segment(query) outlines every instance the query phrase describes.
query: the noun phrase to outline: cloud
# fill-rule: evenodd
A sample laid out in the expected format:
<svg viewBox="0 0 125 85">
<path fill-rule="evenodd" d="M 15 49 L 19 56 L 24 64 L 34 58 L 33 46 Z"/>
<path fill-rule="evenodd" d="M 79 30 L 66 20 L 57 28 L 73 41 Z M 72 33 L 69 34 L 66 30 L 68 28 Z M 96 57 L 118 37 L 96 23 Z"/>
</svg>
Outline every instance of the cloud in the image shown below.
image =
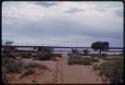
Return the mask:
<svg viewBox="0 0 125 85">
<path fill-rule="evenodd" d="M 116 15 L 117 16 L 118 16 L 122 18 L 123 18 L 123 9 L 116 9 L 118 10 L 114 10 L 114 12 Z"/>
<path fill-rule="evenodd" d="M 83 9 L 75 8 L 71 8 L 63 12 L 68 13 L 74 13 L 82 11 L 86 11 Z"/>
<path fill-rule="evenodd" d="M 51 45 L 66 46 L 90 46 L 92 42 L 99 41 L 109 41 L 111 46 L 123 46 L 123 16 L 119 17 L 115 17 L 121 14 L 122 9 L 122 5 L 120 5 L 114 8 L 110 8 L 112 9 L 104 7 L 101 8 L 106 10 L 104 11 L 98 11 L 96 7 L 99 5 L 96 3 L 87 5 L 86 3 L 79 3 L 81 4 L 75 2 L 69 3 L 71 2 L 56 3 L 59 5 L 52 5 L 46 8 L 41 5 L 42 6 L 37 6 L 35 2 L 31 3 L 20 3 L 14 2 L 10 4 L 9 3 L 2 5 L 2 39 L 10 40 L 15 41 L 15 44 L 23 44 L 27 45 L 34 44 Z M 71 13 L 73 15 L 65 14 L 67 13 Z M 107 3 L 103 5 L 107 5 L 109 3 Z M 39 2 L 42 3 L 44 2 Z M 110 7 L 110 3 L 109 6 Z"/>
<path fill-rule="evenodd" d="M 44 2 L 46 1 L 41 2 L 43 1 L 39 2 L 37 2 L 33 4 L 38 5 L 43 7 L 47 7 L 47 8 L 57 5 L 58 5 L 58 4 L 54 2 L 48 2 L 50 1 L 46 2 L 48 1 Z"/>
</svg>

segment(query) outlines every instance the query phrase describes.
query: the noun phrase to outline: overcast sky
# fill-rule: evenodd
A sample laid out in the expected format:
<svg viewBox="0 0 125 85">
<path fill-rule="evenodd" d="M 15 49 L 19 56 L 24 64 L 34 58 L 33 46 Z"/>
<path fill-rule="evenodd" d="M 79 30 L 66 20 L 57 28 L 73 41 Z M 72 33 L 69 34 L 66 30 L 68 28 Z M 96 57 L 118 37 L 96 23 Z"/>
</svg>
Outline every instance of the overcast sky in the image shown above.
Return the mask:
<svg viewBox="0 0 125 85">
<path fill-rule="evenodd" d="M 4 1 L 2 4 L 2 40 L 7 40 L 14 41 L 14 44 L 21 45 L 47 45 L 68 46 L 91 46 L 91 43 L 97 41 L 107 41 L 109 42 L 111 47 L 123 47 L 123 3 L 121 2 L 108 2 L 86 2 L 69 2 L 47 1 L 35 2 L 29 1 L 31 2 L 8 1 L 9 2 Z"/>
</svg>

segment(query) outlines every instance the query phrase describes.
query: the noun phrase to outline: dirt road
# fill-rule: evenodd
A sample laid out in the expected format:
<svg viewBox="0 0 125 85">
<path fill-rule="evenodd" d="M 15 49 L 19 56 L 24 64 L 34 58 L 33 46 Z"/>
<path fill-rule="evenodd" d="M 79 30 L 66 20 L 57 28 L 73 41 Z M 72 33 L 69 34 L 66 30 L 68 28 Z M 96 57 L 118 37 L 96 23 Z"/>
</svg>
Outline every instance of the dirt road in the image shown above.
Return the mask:
<svg viewBox="0 0 125 85">
<path fill-rule="evenodd" d="M 58 77 L 57 78 L 57 82 L 55 83 L 68 84 L 79 84 L 77 83 L 82 84 L 94 84 L 92 83 L 96 84 L 100 84 L 104 82 L 101 81 L 101 79 L 92 68 L 92 66 L 77 65 L 76 65 L 71 66 L 73 65 L 69 66 L 67 63 L 67 59 L 63 57 L 64 58 L 59 58 L 56 65 L 57 72 L 55 72 Z"/>
<path fill-rule="evenodd" d="M 101 79 L 92 68 L 92 66 L 78 65 L 71 65 L 71 66 L 67 64 L 68 57 L 65 56 L 65 55 L 61 58 L 57 58 L 57 61 L 42 61 L 34 60 L 36 61 L 32 60 L 22 60 L 25 62 L 33 62 L 41 64 L 46 66 L 51 70 L 49 71 L 38 71 L 42 73 L 39 73 L 39 75 L 31 75 L 24 77 L 26 78 L 20 79 L 16 79 L 13 81 L 11 82 L 16 83 L 20 83 L 18 82 L 22 83 L 20 82 L 25 83 L 33 83 L 34 80 L 36 84 L 37 83 L 49 83 L 54 84 L 58 83 L 63 84 L 102 84 L 103 82 L 102 83 Z"/>
</svg>

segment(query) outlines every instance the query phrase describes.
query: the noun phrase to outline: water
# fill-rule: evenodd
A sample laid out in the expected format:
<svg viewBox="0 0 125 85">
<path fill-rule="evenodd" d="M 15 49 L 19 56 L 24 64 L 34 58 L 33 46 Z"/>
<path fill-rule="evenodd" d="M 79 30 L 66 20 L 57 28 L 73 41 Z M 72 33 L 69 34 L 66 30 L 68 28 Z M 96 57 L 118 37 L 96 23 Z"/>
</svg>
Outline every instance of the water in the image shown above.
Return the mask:
<svg viewBox="0 0 125 85">
<path fill-rule="evenodd" d="M 63 54 L 72 53 L 72 49 L 70 48 L 54 48 L 53 54 L 54 53 L 62 53 Z M 109 51 L 104 53 L 106 53 L 109 55 L 113 55 L 114 54 L 118 55 L 122 53 L 122 49 L 109 49 Z M 29 51 L 33 51 L 34 50 L 35 51 L 33 47 L 18 47 L 15 49 L 20 50 Z M 94 51 L 94 50 L 90 48 L 88 49 L 90 54 L 98 54 L 100 52 L 98 51 Z M 87 49 L 85 48 L 77 48 L 77 50 L 81 53 L 83 53 L 83 50 Z M 101 52 L 103 53 L 105 52 Z"/>
<path fill-rule="evenodd" d="M 72 49 L 70 48 L 54 48 L 54 53 L 64 53 L 62 54 L 72 53 Z M 101 52 L 103 53 L 107 53 L 109 55 L 118 55 L 122 53 L 122 49 L 109 49 L 109 51 L 105 52 Z M 89 48 L 88 51 L 89 49 L 89 54 L 98 54 L 100 52 L 98 51 L 94 51 L 93 49 Z M 83 53 L 83 50 L 87 49 L 85 48 L 78 48 L 77 50 L 81 53 Z"/>
</svg>

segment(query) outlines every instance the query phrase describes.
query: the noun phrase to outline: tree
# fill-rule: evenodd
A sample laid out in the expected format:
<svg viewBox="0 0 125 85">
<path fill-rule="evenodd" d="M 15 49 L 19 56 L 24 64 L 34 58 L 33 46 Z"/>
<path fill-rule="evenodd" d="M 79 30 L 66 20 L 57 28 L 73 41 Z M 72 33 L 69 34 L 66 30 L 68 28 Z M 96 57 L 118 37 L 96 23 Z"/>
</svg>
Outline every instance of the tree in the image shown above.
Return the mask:
<svg viewBox="0 0 125 85">
<path fill-rule="evenodd" d="M 14 49 L 14 48 L 10 46 L 13 44 L 13 41 L 6 41 L 4 42 L 3 43 L 3 48 L 4 56 L 7 57 L 13 57 L 12 54 L 12 49 Z"/>
<path fill-rule="evenodd" d="M 83 50 L 85 56 L 89 54 L 89 50 L 88 49 L 84 49 L 86 50 Z"/>
<path fill-rule="evenodd" d="M 75 48 L 72 48 L 72 53 L 77 54 L 78 52 L 79 51 Z"/>
<path fill-rule="evenodd" d="M 10 55 L 9 57 L 10 53 L 9 50 L 10 50 L 9 46 L 14 42 L 12 41 L 7 41 L 3 42 L 2 40 L 2 55 L 3 53 L 2 58 L 2 79 L 4 83 L 8 83 L 8 78 L 6 74 L 7 70 L 7 66 L 6 68 L 7 65 L 6 64 L 10 65 L 12 64 L 8 64 L 8 63 L 10 59 L 9 60 Z"/>
<path fill-rule="evenodd" d="M 100 55 L 102 51 L 105 51 L 109 49 L 109 43 L 107 42 L 103 42 L 100 41 L 92 43 L 91 48 L 95 50 L 100 50 Z"/>
</svg>

